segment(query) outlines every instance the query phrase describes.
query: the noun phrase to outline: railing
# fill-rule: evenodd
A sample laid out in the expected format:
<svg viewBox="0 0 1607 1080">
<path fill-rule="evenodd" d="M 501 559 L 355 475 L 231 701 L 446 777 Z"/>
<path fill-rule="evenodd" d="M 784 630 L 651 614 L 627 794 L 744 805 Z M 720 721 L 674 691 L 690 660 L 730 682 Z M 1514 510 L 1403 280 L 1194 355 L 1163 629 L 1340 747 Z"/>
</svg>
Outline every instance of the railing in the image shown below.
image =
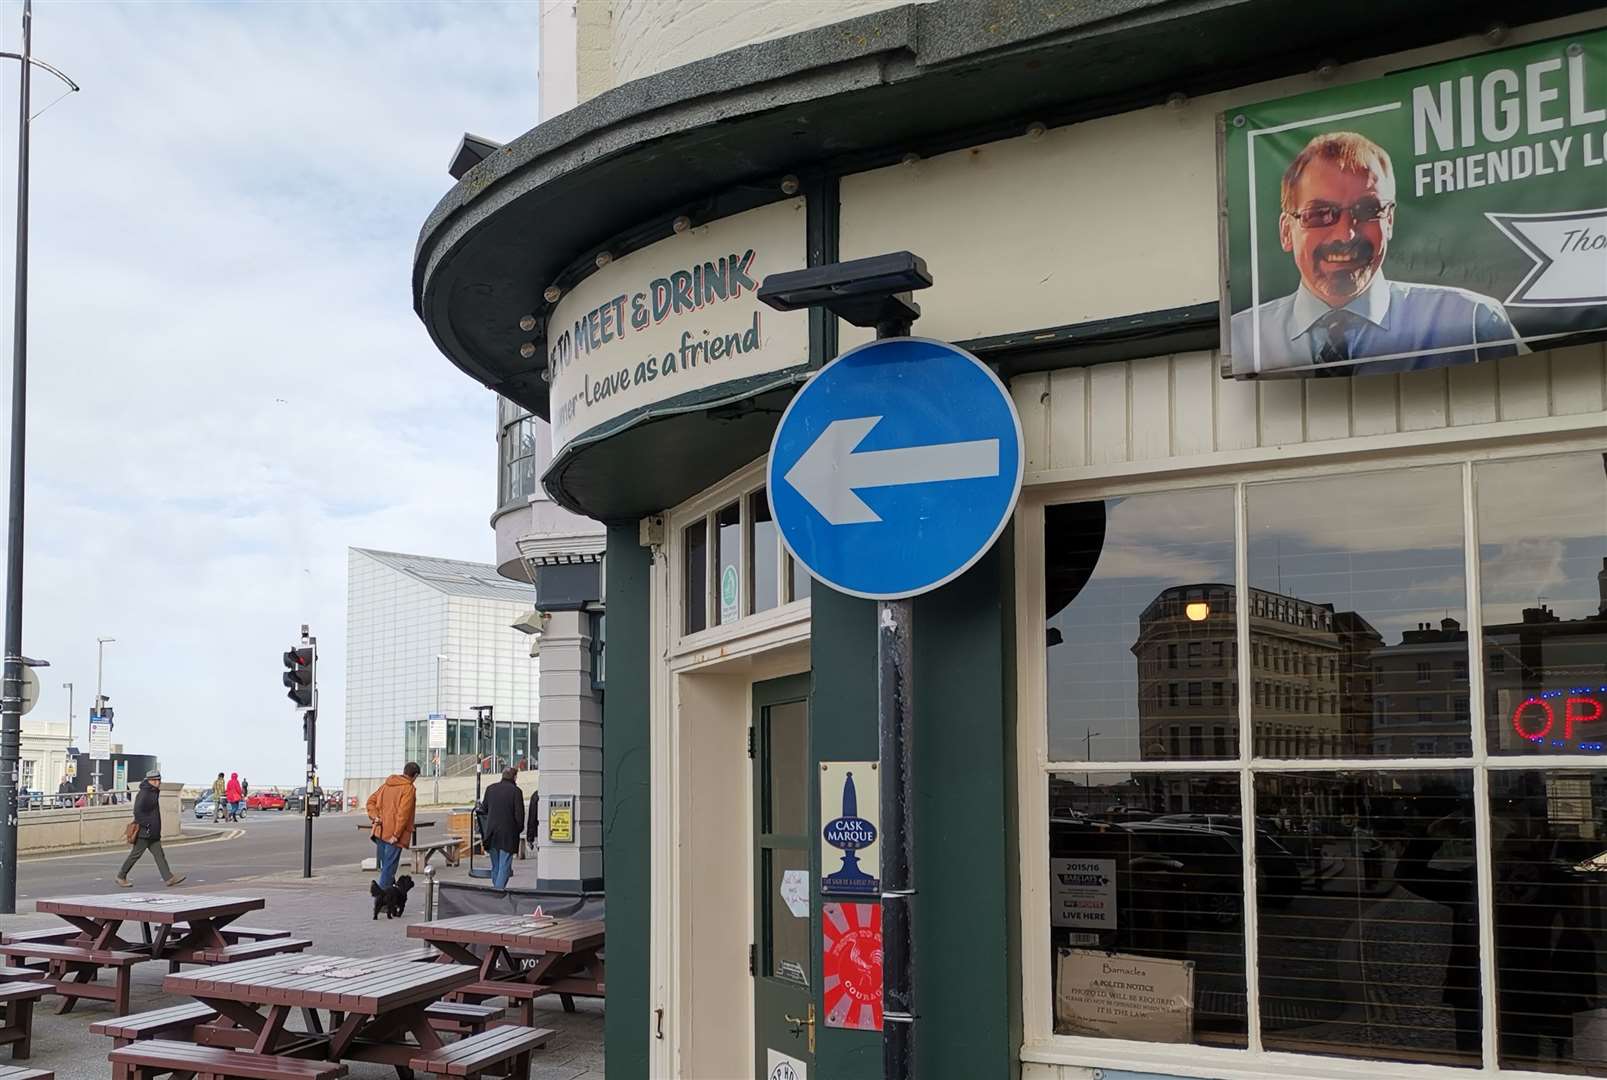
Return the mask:
<svg viewBox="0 0 1607 1080">
<path fill-rule="evenodd" d="M 19 793 L 18 806 L 20 811 L 80 808 L 90 806 L 124 805 L 132 801 L 135 791 L 116 791 L 112 792 L 98 792 L 92 795 L 81 792 L 69 792 L 48 794 L 39 792 Z"/>
</svg>

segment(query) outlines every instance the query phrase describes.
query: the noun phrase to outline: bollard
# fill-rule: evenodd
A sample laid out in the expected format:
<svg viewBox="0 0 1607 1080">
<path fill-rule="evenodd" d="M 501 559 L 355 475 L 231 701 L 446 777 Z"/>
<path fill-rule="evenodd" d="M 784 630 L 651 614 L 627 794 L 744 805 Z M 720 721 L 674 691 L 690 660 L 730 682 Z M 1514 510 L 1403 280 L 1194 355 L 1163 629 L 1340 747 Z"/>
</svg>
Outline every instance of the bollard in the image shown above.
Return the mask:
<svg viewBox="0 0 1607 1080">
<path fill-rule="evenodd" d="M 436 905 L 435 882 L 435 867 L 427 864 L 423 872 L 425 876 L 425 921 L 433 921 Z"/>
</svg>

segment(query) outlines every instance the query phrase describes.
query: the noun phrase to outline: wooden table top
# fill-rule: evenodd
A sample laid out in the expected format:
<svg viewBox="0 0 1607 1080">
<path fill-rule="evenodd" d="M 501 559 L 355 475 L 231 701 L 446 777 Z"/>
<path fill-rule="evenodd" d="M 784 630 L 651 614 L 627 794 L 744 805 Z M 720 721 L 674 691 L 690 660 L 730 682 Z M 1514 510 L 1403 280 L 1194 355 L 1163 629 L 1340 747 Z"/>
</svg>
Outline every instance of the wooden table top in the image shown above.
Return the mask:
<svg viewBox="0 0 1607 1080">
<path fill-rule="evenodd" d="M 166 975 L 163 986 L 166 992 L 206 999 L 230 1000 L 257 1005 L 282 1005 L 299 1008 L 321 1008 L 368 1016 L 377 1016 L 403 1006 L 436 999 L 479 978 L 474 966 L 419 962 L 396 957 L 368 959 L 303 953 L 280 955 Z"/>
<path fill-rule="evenodd" d="M 604 923 L 597 919 L 557 918 L 546 924 L 528 915 L 483 914 L 470 915 L 413 924 L 407 927 L 407 936 L 432 941 L 448 941 L 466 944 L 496 945 L 533 952 L 566 952 L 599 947 L 605 940 Z"/>
<path fill-rule="evenodd" d="M 188 893 L 155 893 L 120 892 L 112 894 L 67 896 L 37 900 L 36 911 L 63 916 L 160 924 L 237 915 L 265 908 L 267 902 L 263 897 L 209 895 Z"/>
</svg>

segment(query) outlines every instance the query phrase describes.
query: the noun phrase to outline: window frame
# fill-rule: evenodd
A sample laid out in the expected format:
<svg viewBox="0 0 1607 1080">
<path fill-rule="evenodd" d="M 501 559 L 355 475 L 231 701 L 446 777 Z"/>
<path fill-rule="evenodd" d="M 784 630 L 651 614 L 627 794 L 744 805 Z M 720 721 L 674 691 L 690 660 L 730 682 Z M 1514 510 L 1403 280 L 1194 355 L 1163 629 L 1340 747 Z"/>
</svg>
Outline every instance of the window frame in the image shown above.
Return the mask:
<svg viewBox="0 0 1607 1080">
<path fill-rule="evenodd" d="M 1545 769 L 1607 771 L 1607 755 L 1570 752 L 1537 757 L 1488 753 L 1485 713 L 1485 654 L 1475 469 L 1478 463 L 1604 451 L 1600 433 L 1480 446 L 1424 447 L 1228 467 L 1029 486 L 1022 491 L 1016 522 L 1017 740 L 1022 1029 L 1021 1061 L 1045 1064 L 1156 1072 L 1218 1080 L 1268 1080 L 1293 1074 L 1318 1080 L 1373 1080 L 1382 1073 L 1432 1080 L 1495 1074 L 1513 1080 L 1554 1080 L 1569 1073 L 1500 1068 L 1498 1045 L 1490 778 L 1493 771 Z M 1402 771 L 1470 771 L 1473 777 L 1482 1063 L 1472 1067 L 1400 1062 L 1381 1058 L 1345 1058 L 1265 1049 L 1262 1043 L 1258 903 L 1254 844 L 1242 845 L 1247 1041 L 1245 1049 L 1056 1034 L 1054 1030 L 1049 881 L 1049 783 L 1054 773 L 1085 773 L 1090 764 L 1048 758 L 1044 511 L 1048 505 L 1225 486 L 1232 486 L 1235 505 L 1236 650 L 1252 660 L 1233 680 L 1251 679 L 1253 692 L 1238 694 L 1238 756 L 1234 759 L 1100 762 L 1101 771 L 1238 775 L 1242 813 L 1254 812 L 1254 776 L 1262 772 Z M 1266 725 L 1254 728 L 1256 657 L 1250 641 L 1252 590 L 1242 585 L 1249 580 L 1247 486 L 1269 481 L 1321 479 L 1360 471 L 1457 465 L 1461 484 L 1464 584 L 1468 649 L 1469 753 L 1443 757 L 1285 758 L 1256 754 L 1258 739 L 1273 749 L 1286 744 Z"/>
</svg>

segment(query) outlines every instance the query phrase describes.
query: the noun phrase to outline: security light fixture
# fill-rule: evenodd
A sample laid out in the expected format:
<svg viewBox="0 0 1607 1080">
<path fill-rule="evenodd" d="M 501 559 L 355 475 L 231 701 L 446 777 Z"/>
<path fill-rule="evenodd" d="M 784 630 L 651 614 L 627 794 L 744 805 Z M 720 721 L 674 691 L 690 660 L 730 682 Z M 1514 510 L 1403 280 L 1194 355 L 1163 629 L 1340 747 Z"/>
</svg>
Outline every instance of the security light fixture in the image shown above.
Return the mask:
<svg viewBox="0 0 1607 1080">
<path fill-rule="evenodd" d="M 495 152 L 503 148 L 503 144 L 465 132 L 449 166 L 449 173 L 456 180 L 461 180 L 468 171 Z"/>
<path fill-rule="evenodd" d="M 922 258 L 902 251 L 766 276 L 758 291 L 758 299 L 779 311 L 791 311 L 819 304 L 855 326 L 872 327 L 892 321 L 911 322 L 920 315 L 920 307 L 910 298 L 911 291 L 932 286 L 932 278 Z"/>
</svg>

